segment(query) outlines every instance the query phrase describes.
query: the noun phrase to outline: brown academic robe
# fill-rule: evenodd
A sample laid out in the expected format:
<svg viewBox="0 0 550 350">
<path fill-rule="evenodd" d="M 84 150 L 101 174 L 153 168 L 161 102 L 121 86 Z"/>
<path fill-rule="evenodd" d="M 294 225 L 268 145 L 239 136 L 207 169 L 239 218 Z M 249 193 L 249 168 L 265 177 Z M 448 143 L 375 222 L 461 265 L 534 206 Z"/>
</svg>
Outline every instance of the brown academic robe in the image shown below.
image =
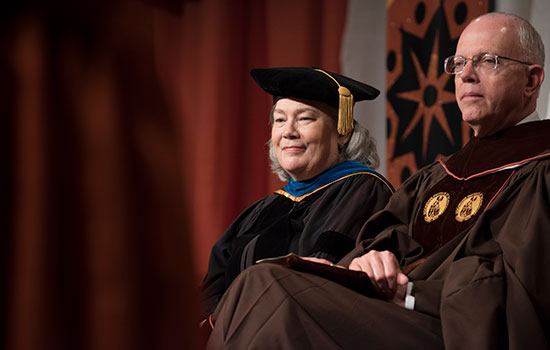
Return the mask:
<svg viewBox="0 0 550 350">
<path fill-rule="evenodd" d="M 550 345 L 550 274 L 547 269 L 550 264 L 550 170 L 550 120 L 519 125 L 484 139 L 475 138 L 461 151 L 440 163 L 435 163 L 420 171 L 403 184 L 392 197 L 386 208 L 371 218 L 363 227 L 356 249 L 342 260 L 343 265 L 371 249 L 392 251 L 404 267 L 416 261 L 423 262 L 408 274 L 414 284 L 415 308 L 413 312 L 384 301 L 364 296 L 322 278 L 273 265 L 257 266 L 237 279 L 213 315 L 215 325 L 209 344 L 210 348 L 306 349 L 310 348 L 473 349 L 548 349 Z"/>
</svg>

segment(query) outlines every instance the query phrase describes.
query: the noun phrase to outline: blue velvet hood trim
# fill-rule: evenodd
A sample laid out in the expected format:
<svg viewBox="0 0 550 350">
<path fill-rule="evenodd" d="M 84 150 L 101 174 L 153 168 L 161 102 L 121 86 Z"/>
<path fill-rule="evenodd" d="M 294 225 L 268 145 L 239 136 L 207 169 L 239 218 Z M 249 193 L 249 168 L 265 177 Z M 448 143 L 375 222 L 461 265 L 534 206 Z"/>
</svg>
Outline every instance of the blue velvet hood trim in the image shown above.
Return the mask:
<svg viewBox="0 0 550 350">
<path fill-rule="evenodd" d="M 376 171 L 356 161 L 346 161 L 339 164 L 317 176 L 311 179 L 303 181 L 294 181 L 292 178 L 282 190 L 294 197 L 300 197 L 306 195 L 343 177 L 358 172 L 367 172 L 379 175 Z"/>
</svg>

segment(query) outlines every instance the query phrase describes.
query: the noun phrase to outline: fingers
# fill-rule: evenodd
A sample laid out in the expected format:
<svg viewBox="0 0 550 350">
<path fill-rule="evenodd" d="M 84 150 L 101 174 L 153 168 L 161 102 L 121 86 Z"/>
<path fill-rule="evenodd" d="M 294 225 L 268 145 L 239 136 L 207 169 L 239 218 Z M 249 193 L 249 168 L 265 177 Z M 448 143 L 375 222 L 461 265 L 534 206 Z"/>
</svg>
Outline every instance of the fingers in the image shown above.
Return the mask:
<svg viewBox="0 0 550 350">
<path fill-rule="evenodd" d="M 397 290 L 393 297 L 387 300 L 391 302 L 402 307 L 405 307 L 405 299 L 407 287 L 405 283 L 404 285 L 398 285 Z"/>
<path fill-rule="evenodd" d="M 371 251 L 366 254 L 353 260 L 349 267 L 351 269 L 365 272 L 370 278 L 378 292 L 389 299 L 393 298 L 397 290 L 398 285 L 406 284 L 408 281 L 408 277 L 402 273 L 399 267 L 399 264 L 395 256 L 390 251 Z"/>
<path fill-rule="evenodd" d="M 400 272 L 399 272 L 397 276 L 397 284 L 400 285 L 404 285 L 408 283 L 409 281 L 409 277 L 404 274 Z"/>
<path fill-rule="evenodd" d="M 373 273 L 371 277 L 376 283 L 380 292 L 388 298 L 393 295 L 394 291 L 392 290 L 394 283 L 395 285 L 396 272 L 391 264 L 391 259 L 387 259 L 389 258 L 382 251 L 381 254 L 372 255 L 375 257 L 371 261 L 371 265 Z"/>
</svg>

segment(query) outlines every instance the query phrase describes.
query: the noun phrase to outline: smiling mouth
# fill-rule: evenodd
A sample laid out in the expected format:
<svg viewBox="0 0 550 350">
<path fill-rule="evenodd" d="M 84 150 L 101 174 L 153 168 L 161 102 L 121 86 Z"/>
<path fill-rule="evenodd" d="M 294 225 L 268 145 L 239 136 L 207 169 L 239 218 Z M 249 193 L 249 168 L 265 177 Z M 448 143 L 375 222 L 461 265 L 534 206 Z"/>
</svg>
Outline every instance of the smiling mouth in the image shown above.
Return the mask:
<svg viewBox="0 0 550 350">
<path fill-rule="evenodd" d="M 283 147 L 283 151 L 296 152 L 301 151 L 305 149 L 305 147 L 297 146 L 285 146 L 287 147 Z"/>
</svg>

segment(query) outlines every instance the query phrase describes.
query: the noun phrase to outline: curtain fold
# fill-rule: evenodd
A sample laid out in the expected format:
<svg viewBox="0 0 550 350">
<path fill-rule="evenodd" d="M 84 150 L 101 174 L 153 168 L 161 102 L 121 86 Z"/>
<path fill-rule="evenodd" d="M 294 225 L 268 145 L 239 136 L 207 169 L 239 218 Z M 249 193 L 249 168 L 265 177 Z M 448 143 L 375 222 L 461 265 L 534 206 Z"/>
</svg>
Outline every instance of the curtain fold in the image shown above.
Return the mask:
<svg viewBox="0 0 550 350">
<path fill-rule="evenodd" d="M 201 348 L 197 335 L 197 294 L 192 280 L 193 272 L 188 211 L 185 207 L 178 118 L 161 92 L 154 61 L 154 22 L 151 5 L 138 1 L 96 2 L 92 4 L 55 2 L 22 4 L 3 16 L 0 35 L 2 68 L 6 73 L 0 83 L 3 98 L 1 107 L 6 120 L 8 174 L 5 178 L 8 214 L 3 223 L 5 235 L 2 256 L 7 288 L 2 297 L 4 321 L 2 344 L 5 349 L 148 349 Z"/>
</svg>

